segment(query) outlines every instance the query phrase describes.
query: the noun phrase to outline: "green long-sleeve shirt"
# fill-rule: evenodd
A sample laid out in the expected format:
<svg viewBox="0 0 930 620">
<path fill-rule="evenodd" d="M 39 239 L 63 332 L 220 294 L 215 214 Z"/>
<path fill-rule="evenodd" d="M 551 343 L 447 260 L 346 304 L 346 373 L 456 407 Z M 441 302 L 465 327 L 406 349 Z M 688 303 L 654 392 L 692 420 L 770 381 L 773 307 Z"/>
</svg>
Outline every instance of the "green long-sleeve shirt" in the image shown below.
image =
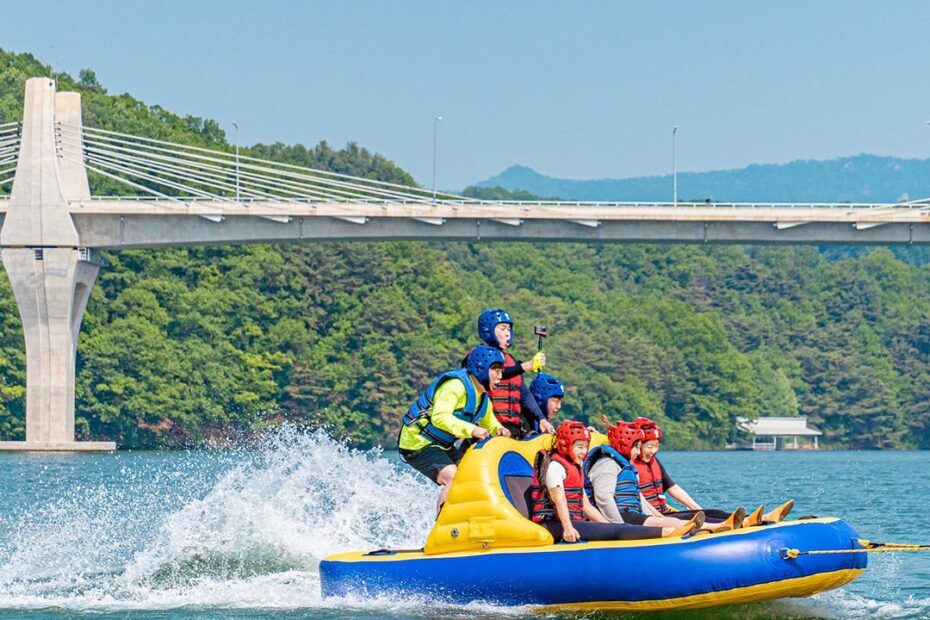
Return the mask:
<svg viewBox="0 0 930 620">
<path fill-rule="evenodd" d="M 467 402 L 466 387 L 460 379 L 453 378 L 446 381 L 436 390 L 431 411 L 431 420 L 432 424 L 458 438 L 470 438 L 475 425 L 457 418 L 452 414 L 457 410 L 463 409 Z M 419 450 L 432 444 L 430 440 L 420 434 L 419 429 L 415 424 L 403 427 L 399 439 L 399 448 L 407 450 Z M 480 396 L 480 406 L 483 412 L 479 420 L 478 425 L 487 429 L 492 436 L 502 427 L 494 415 L 489 398 Z"/>
</svg>

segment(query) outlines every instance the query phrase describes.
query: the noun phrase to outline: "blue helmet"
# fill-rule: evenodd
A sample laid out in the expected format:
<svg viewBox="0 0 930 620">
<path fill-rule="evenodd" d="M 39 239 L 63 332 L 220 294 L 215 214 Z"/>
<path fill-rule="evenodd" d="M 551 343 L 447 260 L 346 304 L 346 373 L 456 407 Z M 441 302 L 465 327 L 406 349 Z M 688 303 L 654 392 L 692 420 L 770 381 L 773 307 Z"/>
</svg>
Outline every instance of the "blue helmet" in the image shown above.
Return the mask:
<svg viewBox="0 0 930 620">
<path fill-rule="evenodd" d="M 536 401 L 544 415 L 548 415 L 548 402 L 551 397 L 563 397 L 565 392 L 564 385 L 554 376 L 544 373 L 539 373 L 534 379 L 529 387 L 529 391 Z"/>
<path fill-rule="evenodd" d="M 497 364 L 503 365 L 505 362 L 504 354 L 498 349 L 493 347 L 482 345 L 478 345 L 469 353 L 466 359 L 466 367 L 469 373 L 476 377 L 481 384 L 486 390 L 490 390 L 490 378 L 489 371 L 492 365 Z"/>
<path fill-rule="evenodd" d="M 513 327 L 513 321 L 509 313 L 502 309 L 495 308 L 483 310 L 478 318 L 478 335 L 481 340 L 492 347 L 501 347 L 494 333 L 495 328 L 498 324 L 505 323 Z"/>
</svg>

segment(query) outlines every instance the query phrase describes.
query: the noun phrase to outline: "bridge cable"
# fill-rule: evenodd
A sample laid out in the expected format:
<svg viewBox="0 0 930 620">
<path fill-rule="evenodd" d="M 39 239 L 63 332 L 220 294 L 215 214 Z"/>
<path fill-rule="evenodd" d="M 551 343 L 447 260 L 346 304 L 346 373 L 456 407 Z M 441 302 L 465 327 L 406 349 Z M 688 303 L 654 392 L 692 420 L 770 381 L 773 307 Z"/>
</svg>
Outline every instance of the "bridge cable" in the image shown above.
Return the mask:
<svg viewBox="0 0 930 620">
<path fill-rule="evenodd" d="M 402 190 L 409 195 L 420 195 L 432 197 L 432 189 L 404 185 L 334 172 L 257 158 L 243 155 L 239 155 L 238 160 L 257 162 L 261 164 L 273 164 L 281 167 L 305 172 L 309 171 L 322 176 L 339 178 L 354 181 L 364 187 L 372 189 L 376 187 Z M 84 131 L 124 137 L 146 142 L 223 156 L 235 160 L 236 154 L 169 142 L 90 127 L 84 127 Z M 449 197 L 455 201 L 470 200 L 466 197 L 445 192 L 437 192 L 437 196 Z M 422 200 L 423 196 L 417 199 Z"/>
<path fill-rule="evenodd" d="M 298 175 L 290 171 L 276 170 L 272 168 L 256 166 L 252 164 L 244 164 L 239 168 L 245 168 L 246 172 L 240 171 L 240 176 L 248 175 L 252 178 L 274 180 L 274 178 L 261 175 L 252 176 L 247 170 L 258 170 L 265 171 L 291 178 L 301 178 L 328 187 L 327 197 L 334 200 L 347 199 L 371 199 L 371 194 L 379 194 L 384 197 L 421 200 L 419 197 L 401 194 L 397 192 L 374 189 L 341 182 L 337 182 L 310 175 Z M 198 156 L 196 157 L 223 164 L 228 167 L 226 169 L 232 173 L 233 169 L 230 162 L 213 158 L 204 158 Z M 203 167 L 198 162 L 182 161 L 188 165 Z M 346 191 L 332 188 L 334 185 L 338 187 L 346 187 L 356 191 Z M 139 153 L 141 152 L 114 146 L 110 147 L 131 152 Z M 318 186 L 310 186 L 319 191 Z M 157 157 L 161 159 L 173 159 L 171 158 Z M 168 151 L 165 149 L 157 149 L 161 151 Z M 186 153 L 179 153 L 186 156 Z M 275 164 L 278 162 L 269 162 Z"/>
<path fill-rule="evenodd" d="M 291 183 L 287 183 L 297 188 L 304 189 L 304 193 L 294 192 L 287 192 L 302 197 L 310 196 L 324 199 L 339 200 L 344 197 L 321 190 L 315 187 Z M 223 177 L 200 172 L 206 178 L 225 178 L 232 184 L 235 180 L 229 177 L 235 173 L 232 169 L 193 162 L 193 166 L 188 166 L 187 170 L 193 168 L 209 170 L 224 173 Z M 248 185 L 261 187 L 267 191 L 269 195 L 277 196 L 271 193 L 276 190 L 266 184 L 252 182 L 253 177 L 262 180 L 266 177 L 246 172 L 240 172 L 240 189 Z M 170 162 L 189 163 L 179 159 L 155 155 L 144 152 L 138 152 L 118 147 L 112 147 L 126 152 L 136 153 L 144 158 L 153 158 L 163 162 Z M 117 152 L 92 147 L 85 147 L 88 152 L 97 153 L 104 152 L 115 157 L 126 157 L 132 160 L 137 158 Z M 350 197 L 360 197 L 363 195 L 338 192 Z M 272 179 L 268 183 L 280 184 Z M 235 186 L 231 186 L 231 191 L 235 191 Z"/>
<path fill-rule="evenodd" d="M 196 195 L 205 196 L 203 192 L 194 190 L 183 185 L 159 179 L 146 174 L 127 170 L 122 166 L 110 164 L 105 162 L 90 160 L 94 164 L 113 171 L 122 173 L 132 177 L 152 182 L 165 187 L 170 187 L 184 191 L 190 191 Z M 186 201 L 177 197 L 173 197 L 148 187 L 111 174 L 105 174 L 109 177 L 157 196 L 165 198 L 171 199 L 182 204 L 189 209 L 194 206 Z M 88 169 L 92 169 L 97 173 L 100 169 L 87 165 Z M 222 213 L 216 213 L 218 216 Z"/>
<path fill-rule="evenodd" d="M 231 193 L 235 193 L 234 180 L 230 178 L 229 171 L 221 168 L 215 168 L 226 174 L 220 175 L 193 171 L 188 167 L 181 167 L 127 155 L 89 146 L 86 150 L 88 156 L 101 155 L 121 161 L 125 160 L 134 162 L 147 167 L 151 170 L 157 170 L 169 172 L 176 172 L 183 177 L 220 189 L 225 189 Z M 244 193 L 253 198 L 269 198 L 273 200 L 280 200 L 280 196 L 274 190 L 248 180 L 239 185 L 240 193 Z M 325 193 L 316 193 L 312 191 L 306 191 L 302 193 L 285 191 L 291 194 L 302 197 L 306 197 L 308 193 L 312 196 L 323 199 L 332 199 Z M 169 161 L 174 161 L 169 158 L 165 158 Z M 256 185 L 260 189 L 255 189 Z"/>
<path fill-rule="evenodd" d="M 164 164 L 150 163 L 135 157 L 115 157 L 106 151 L 94 149 L 88 149 L 88 159 L 101 158 L 113 163 L 121 163 L 125 162 L 134 163 L 150 172 L 162 172 L 174 178 L 193 181 L 198 184 L 208 186 L 218 190 L 235 191 L 235 187 L 228 183 L 223 183 L 220 177 L 206 177 L 191 174 L 189 170 L 181 167 Z M 262 197 L 255 194 L 251 194 L 256 197 Z M 246 194 L 250 192 L 244 190 Z"/>
<path fill-rule="evenodd" d="M 357 191 L 348 192 L 329 188 L 329 192 L 337 192 L 331 199 L 340 200 L 340 195 L 350 199 L 356 199 L 363 197 L 370 200 L 372 193 L 393 198 L 422 201 L 424 197 L 405 194 L 391 190 L 385 190 L 321 178 L 317 176 L 296 174 L 290 171 L 258 166 L 247 163 L 240 165 L 240 169 L 266 171 L 291 178 L 298 178 L 307 179 L 315 183 L 330 186 L 346 187 Z M 165 157 L 144 151 L 124 147 L 117 144 L 125 144 L 132 146 L 141 146 L 134 143 L 121 140 L 115 140 L 116 144 L 102 143 L 85 138 L 86 142 L 96 145 L 104 146 L 122 151 L 169 161 L 179 161 L 187 165 L 199 167 L 205 167 L 201 163 L 183 159 Z M 231 173 L 235 162 L 146 145 L 140 145 L 146 148 L 162 152 L 170 153 L 184 157 L 192 157 L 221 164 Z M 254 175 L 258 178 L 273 180 L 273 178 L 260 175 Z M 271 165 L 279 165 L 279 162 L 265 162 Z M 313 173 L 317 172 L 313 169 L 301 169 Z M 209 151 L 219 155 L 227 155 L 224 153 Z M 240 171 L 240 176 L 248 173 Z"/>
<path fill-rule="evenodd" d="M 97 168 L 89 164 L 85 164 L 87 169 L 93 172 L 120 182 L 127 185 L 146 192 L 161 198 L 178 203 L 184 207 L 190 210 L 191 204 L 176 197 L 164 194 L 146 186 L 134 182 Z"/>
<path fill-rule="evenodd" d="M 236 188 L 232 185 L 232 181 L 226 176 L 226 183 L 222 183 L 223 177 L 212 175 L 196 176 L 191 173 L 190 169 L 158 163 L 149 162 L 141 159 L 111 152 L 101 149 L 85 148 L 85 157 L 89 160 L 101 164 L 119 165 L 121 163 L 136 163 L 130 168 L 134 172 L 152 172 L 163 172 L 174 178 L 190 181 L 216 189 L 234 192 Z M 255 198 L 277 197 L 267 194 L 257 193 L 247 188 L 240 187 L 240 191 Z M 208 197 L 221 201 L 233 203 L 233 200 L 207 192 Z M 67 144 L 64 151 L 69 154 L 73 153 Z M 191 192 L 195 189 L 185 186 Z"/>
<path fill-rule="evenodd" d="M 111 170 L 121 172 L 135 178 L 146 180 L 155 183 L 164 187 L 169 187 L 183 191 L 187 191 L 193 194 L 204 198 L 208 198 L 220 203 L 227 202 L 234 204 L 234 201 L 228 201 L 222 197 L 212 193 L 179 183 L 160 178 L 134 168 L 131 164 L 116 164 L 109 161 L 98 158 L 88 158 L 88 160 L 98 165 L 103 166 Z"/>
</svg>

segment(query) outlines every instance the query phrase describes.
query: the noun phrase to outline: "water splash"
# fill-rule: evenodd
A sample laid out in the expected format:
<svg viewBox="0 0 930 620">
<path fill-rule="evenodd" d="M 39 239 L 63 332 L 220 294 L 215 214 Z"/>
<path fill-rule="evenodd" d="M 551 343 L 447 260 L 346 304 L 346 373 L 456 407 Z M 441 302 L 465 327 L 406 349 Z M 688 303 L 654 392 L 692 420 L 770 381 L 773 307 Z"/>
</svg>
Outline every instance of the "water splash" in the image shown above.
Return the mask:
<svg viewBox="0 0 930 620">
<path fill-rule="evenodd" d="M 383 458 L 380 451 L 355 451 L 321 433 L 307 435 L 285 429 L 259 450 L 224 454 L 200 454 L 181 472 L 141 472 L 122 466 L 112 484 L 73 488 L 67 495 L 18 518 L 0 552 L 0 608 L 62 608 L 83 610 L 160 609 L 181 607 L 280 608 L 320 608 L 318 560 L 341 549 L 420 546 L 431 524 L 436 487 Z M 235 463 L 219 476 L 205 495 L 191 498 L 184 486 L 199 487 L 197 463 L 214 458 Z M 176 492 L 152 498 L 143 483 L 155 480 Z M 180 505 L 171 501 L 187 497 Z"/>
<path fill-rule="evenodd" d="M 353 549 L 420 546 L 432 524 L 436 487 L 407 467 L 392 462 L 379 451 L 355 451 L 321 433 L 305 434 L 285 429 L 260 449 L 163 455 L 125 454 L 79 461 L 35 461 L 22 470 L 39 472 L 28 484 L 50 486 L 46 501 L 23 503 L 18 511 L 0 511 L 0 614 L 11 611 L 59 610 L 63 613 L 123 614 L 136 611 L 223 618 L 225 611 L 295 613 L 308 609 L 323 617 L 349 614 L 412 617 L 473 617 L 528 614 L 527 608 L 503 608 L 487 605 L 447 606 L 413 596 L 369 598 L 363 596 L 321 600 L 318 561 L 331 553 Z M 881 591 L 879 598 L 897 601 L 885 602 L 841 590 L 806 599 L 691 612 L 679 617 L 692 618 L 920 618 L 930 616 L 930 601 Z M 890 562 L 885 568 L 895 575 L 901 568 Z M 62 480 L 70 466 L 74 480 Z M 616 614 L 596 614 L 600 617 L 630 617 Z"/>
<path fill-rule="evenodd" d="M 131 582 L 151 583 L 160 587 L 180 585 L 206 576 L 227 579 L 287 571 L 315 569 L 320 559 L 338 550 L 384 546 L 418 546 L 430 525 L 435 488 L 382 458 L 379 451 L 356 452 L 320 433 L 308 436 L 286 431 L 249 461 L 227 473 L 203 499 L 192 501 L 166 519 L 155 541 L 135 557 L 124 575 Z"/>
</svg>

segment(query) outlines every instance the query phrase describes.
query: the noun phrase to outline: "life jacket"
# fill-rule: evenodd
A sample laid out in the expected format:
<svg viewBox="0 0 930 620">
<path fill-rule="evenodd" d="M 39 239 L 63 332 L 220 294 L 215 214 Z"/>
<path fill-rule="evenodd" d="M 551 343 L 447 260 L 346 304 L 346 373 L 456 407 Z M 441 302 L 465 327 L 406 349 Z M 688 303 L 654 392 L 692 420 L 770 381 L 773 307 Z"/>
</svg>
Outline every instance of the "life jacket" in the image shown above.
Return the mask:
<svg viewBox="0 0 930 620">
<path fill-rule="evenodd" d="M 614 499 L 619 511 L 629 511 L 638 514 L 642 514 L 642 509 L 640 501 L 640 493 L 639 480 L 636 467 L 631 464 L 626 458 L 609 445 L 599 445 L 589 451 L 582 467 L 586 483 L 585 489 L 590 501 L 596 505 L 593 488 L 589 481 L 590 471 L 597 461 L 603 458 L 612 458 L 622 469 L 617 477 L 614 493 Z"/>
<path fill-rule="evenodd" d="M 634 461 L 639 477 L 640 490 L 647 501 L 660 512 L 665 513 L 669 511 L 664 494 L 665 490 L 663 484 L 662 473 L 662 469 L 655 455 L 648 463 L 639 458 Z"/>
<path fill-rule="evenodd" d="M 454 379 L 458 379 L 464 384 L 466 392 L 466 402 L 463 408 L 452 412 L 455 417 L 472 424 L 477 424 L 484 415 L 485 409 L 485 400 L 484 395 L 479 396 L 466 368 L 443 373 L 426 389 L 410 407 L 403 417 L 403 425 L 408 426 L 418 426 L 420 434 L 435 444 L 445 449 L 451 449 L 459 438 L 435 426 L 431 420 L 432 410 L 435 394 L 439 387 L 447 381 Z"/>
<path fill-rule="evenodd" d="M 489 394 L 495 415 L 500 423 L 519 426 L 523 420 L 521 412 L 521 393 L 523 385 L 523 377 L 519 374 L 511 378 L 500 382 Z M 516 361 L 510 354 L 503 352 L 505 360 L 504 367 L 505 371 L 516 366 Z"/>
<path fill-rule="evenodd" d="M 531 490 L 532 505 L 531 518 L 534 522 L 539 523 L 546 521 L 558 521 L 558 514 L 546 488 L 544 477 L 541 470 L 544 459 L 548 456 L 551 460 L 559 463 L 566 469 L 567 476 L 563 483 L 563 487 L 567 502 L 571 521 L 587 521 L 583 508 L 584 476 L 580 467 L 557 453 L 541 450 L 537 455 L 534 462 L 534 475 Z"/>
</svg>

